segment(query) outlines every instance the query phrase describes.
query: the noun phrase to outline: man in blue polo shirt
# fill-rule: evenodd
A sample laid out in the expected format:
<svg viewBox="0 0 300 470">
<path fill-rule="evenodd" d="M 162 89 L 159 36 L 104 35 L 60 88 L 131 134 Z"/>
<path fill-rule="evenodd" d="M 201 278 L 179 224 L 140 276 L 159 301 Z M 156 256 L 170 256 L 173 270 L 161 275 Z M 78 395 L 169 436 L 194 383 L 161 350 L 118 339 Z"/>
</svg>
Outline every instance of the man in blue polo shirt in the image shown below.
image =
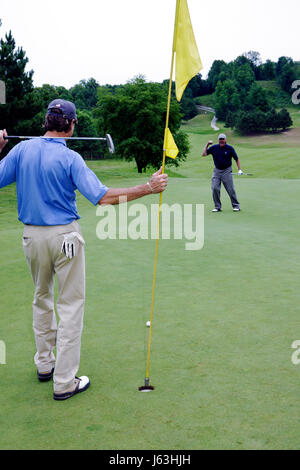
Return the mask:
<svg viewBox="0 0 300 470">
<path fill-rule="evenodd" d="M 227 144 L 226 138 L 226 134 L 219 134 L 219 144 L 213 145 L 213 141 L 209 141 L 204 148 L 202 156 L 212 155 L 214 160 L 215 167 L 212 179 L 212 188 L 213 198 L 215 206 L 212 212 L 221 212 L 222 208 L 221 200 L 220 199 L 221 184 L 222 182 L 231 200 L 233 209 L 236 213 L 240 211 L 240 205 L 235 191 L 232 174 L 232 158 L 236 161 L 239 175 L 243 174 L 241 168 L 239 159 L 233 147 Z"/>
<path fill-rule="evenodd" d="M 33 326 L 37 351 L 34 358 L 37 369 L 37 373 L 39 381 L 47 381 L 54 377 L 54 400 L 65 400 L 89 387 L 90 381 L 87 376 L 76 377 L 80 360 L 80 346 L 83 321 L 85 294 L 85 269 L 84 242 L 78 221 L 80 217 L 77 211 L 75 190 L 79 190 L 92 204 L 117 204 L 126 196 L 128 200 L 133 200 L 149 194 L 163 192 L 167 185 L 167 175 L 163 175 L 161 170 L 153 174 L 148 183 L 128 188 L 107 188 L 87 166 L 81 156 L 67 147 L 65 139 L 72 136 L 77 119 L 75 105 L 70 102 L 58 99 L 49 104 L 44 126 L 46 132 L 43 137 L 24 141 L 15 146 L 0 163 L 0 188 L 16 181 L 17 186 L 18 218 L 24 223 L 23 248 L 31 273 L 35 288 L 33 304 Z M 59 321 L 57 325 L 54 307 L 54 275 L 58 278 L 58 297 L 56 305 Z M 0 134 L 0 153 L 5 146 L 7 134 L 4 129 Z M 53 351 L 56 346 L 56 356 Z"/>
</svg>

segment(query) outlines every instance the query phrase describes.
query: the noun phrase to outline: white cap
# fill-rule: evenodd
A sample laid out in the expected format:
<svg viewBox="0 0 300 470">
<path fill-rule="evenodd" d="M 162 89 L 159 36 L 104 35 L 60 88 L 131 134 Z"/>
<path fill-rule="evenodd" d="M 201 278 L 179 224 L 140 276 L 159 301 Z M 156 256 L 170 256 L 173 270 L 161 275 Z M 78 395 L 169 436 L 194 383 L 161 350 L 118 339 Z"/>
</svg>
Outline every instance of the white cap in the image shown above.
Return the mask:
<svg viewBox="0 0 300 470">
<path fill-rule="evenodd" d="M 226 141 L 227 138 L 225 134 L 223 133 L 221 134 L 220 134 L 218 138 L 221 139 L 225 139 Z"/>
</svg>

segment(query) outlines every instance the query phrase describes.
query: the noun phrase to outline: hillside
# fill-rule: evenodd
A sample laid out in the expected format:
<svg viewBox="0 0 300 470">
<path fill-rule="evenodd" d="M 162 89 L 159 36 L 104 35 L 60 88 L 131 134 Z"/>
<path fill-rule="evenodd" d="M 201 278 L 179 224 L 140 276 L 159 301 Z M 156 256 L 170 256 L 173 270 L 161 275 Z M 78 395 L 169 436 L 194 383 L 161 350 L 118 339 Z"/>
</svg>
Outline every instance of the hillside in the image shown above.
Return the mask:
<svg viewBox="0 0 300 470">
<path fill-rule="evenodd" d="M 279 84 L 274 80 L 270 81 L 258 81 L 257 83 L 268 92 L 268 95 L 272 101 L 275 108 L 290 107 L 292 103 L 291 100 L 291 95 L 288 93 L 282 90 Z M 299 108 L 300 110 L 300 105 Z"/>
<path fill-rule="evenodd" d="M 188 133 L 191 146 L 191 152 L 187 160 L 176 170 L 171 171 L 186 177 L 197 177 L 210 178 L 213 167 L 211 159 L 201 157 L 203 148 L 207 141 L 211 139 L 216 143 L 219 132 L 225 132 L 228 137 L 228 142 L 235 147 L 241 160 L 242 168 L 246 171 L 254 174 L 254 178 L 286 178 L 291 179 L 300 178 L 299 152 L 300 132 L 300 114 L 296 106 L 288 108 L 293 121 L 293 127 L 289 130 L 283 133 L 248 136 L 241 136 L 229 129 L 225 128 L 223 122 L 217 121 L 220 131 L 214 131 L 211 127 L 212 114 L 200 114 L 182 126 L 183 130 Z"/>
<path fill-rule="evenodd" d="M 256 83 L 266 90 L 269 98 L 273 106 L 278 109 L 285 107 L 289 108 L 292 106 L 294 109 L 295 105 L 292 105 L 291 96 L 290 94 L 282 90 L 280 86 L 276 80 L 260 80 L 256 82 Z M 195 103 L 198 105 L 214 107 L 214 93 L 211 94 L 202 96 L 195 98 Z M 298 105 L 298 109 L 300 110 L 300 105 Z M 299 78 L 300 76 L 300 70 L 299 71 Z M 300 69 L 300 64 L 298 68 Z"/>
</svg>

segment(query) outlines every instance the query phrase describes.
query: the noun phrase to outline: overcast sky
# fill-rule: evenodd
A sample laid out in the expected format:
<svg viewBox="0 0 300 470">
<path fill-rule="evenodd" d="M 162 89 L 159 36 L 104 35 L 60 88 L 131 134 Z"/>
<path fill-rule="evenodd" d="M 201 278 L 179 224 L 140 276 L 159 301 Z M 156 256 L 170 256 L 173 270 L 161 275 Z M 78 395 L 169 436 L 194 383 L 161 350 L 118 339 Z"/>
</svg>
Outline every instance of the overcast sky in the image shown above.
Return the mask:
<svg viewBox="0 0 300 470">
<path fill-rule="evenodd" d="M 161 81 L 169 77 L 176 0 L 75 0 L 68 2 L 61 0 L 53 0 L 49 2 L 38 0 L 1 0 L 0 17 L 2 21 L 0 36 L 11 30 L 18 46 L 24 49 L 29 60 L 28 69 L 34 69 L 34 86 L 40 86 L 45 83 L 64 86 L 69 88 L 83 79 L 95 78 L 99 84 L 121 84 L 141 73 L 149 81 Z M 263 61 L 270 59 L 276 61 L 279 57 L 285 55 L 300 61 L 299 28 L 300 0 L 188 0 L 189 10 L 198 47 L 204 67 L 202 73 L 205 79 L 212 63 L 215 59 L 232 60 L 242 53 L 252 50 L 260 52 Z"/>
</svg>

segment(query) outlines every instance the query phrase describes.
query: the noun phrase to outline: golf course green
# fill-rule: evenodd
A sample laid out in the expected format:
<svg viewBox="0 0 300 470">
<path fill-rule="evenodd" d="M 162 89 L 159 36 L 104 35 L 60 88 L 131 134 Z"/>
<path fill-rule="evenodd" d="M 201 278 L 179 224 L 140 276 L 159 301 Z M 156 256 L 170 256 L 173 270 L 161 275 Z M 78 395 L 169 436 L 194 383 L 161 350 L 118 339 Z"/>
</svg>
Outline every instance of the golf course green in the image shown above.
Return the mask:
<svg viewBox="0 0 300 470">
<path fill-rule="evenodd" d="M 156 389 L 150 393 L 139 393 L 138 387 L 144 385 L 149 330 L 146 326 L 150 313 L 155 240 L 99 240 L 96 235 L 97 217 L 95 208 L 78 193 L 78 206 L 86 248 L 87 293 L 79 375 L 89 375 L 91 382 L 90 390 L 63 402 L 53 401 L 52 382 L 38 383 L 33 357 L 35 350 L 32 322 L 33 285 L 22 249 L 22 223 L 18 222 L 15 184 L 0 190 L 0 288 L 1 300 L 0 339 L 6 346 L 5 364 L 0 364 L 0 391 L 1 400 L 0 449 L 192 449 L 300 449 L 299 405 L 300 401 L 300 366 L 292 362 L 293 342 L 300 339 L 300 251 L 299 244 L 300 222 L 300 114 L 297 108 L 289 110 L 295 126 L 285 133 L 246 137 L 234 134 L 217 123 L 239 155 L 242 169 L 254 176 L 234 176 L 236 189 L 242 211 L 234 214 L 227 195 L 222 187 L 223 212 L 214 214 L 210 183 L 213 166 L 211 157 L 201 158 L 204 144 L 211 139 L 216 143 L 218 133 L 210 128 L 211 114 L 201 114 L 182 126 L 189 135 L 191 150 L 188 159 L 178 168 L 171 167 L 168 187 L 162 201 L 171 204 L 205 204 L 205 240 L 203 250 L 185 251 L 185 240 L 160 240 L 150 362 L 150 382 Z M 125 187 L 146 182 L 152 171 L 139 175 L 134 164 L 118 160 L 87 161 L 104 184 L 113 187 Z M 158 195 L 153 195 L 139 201 L 149 206 L 158 202 Z"/>
</svg>

